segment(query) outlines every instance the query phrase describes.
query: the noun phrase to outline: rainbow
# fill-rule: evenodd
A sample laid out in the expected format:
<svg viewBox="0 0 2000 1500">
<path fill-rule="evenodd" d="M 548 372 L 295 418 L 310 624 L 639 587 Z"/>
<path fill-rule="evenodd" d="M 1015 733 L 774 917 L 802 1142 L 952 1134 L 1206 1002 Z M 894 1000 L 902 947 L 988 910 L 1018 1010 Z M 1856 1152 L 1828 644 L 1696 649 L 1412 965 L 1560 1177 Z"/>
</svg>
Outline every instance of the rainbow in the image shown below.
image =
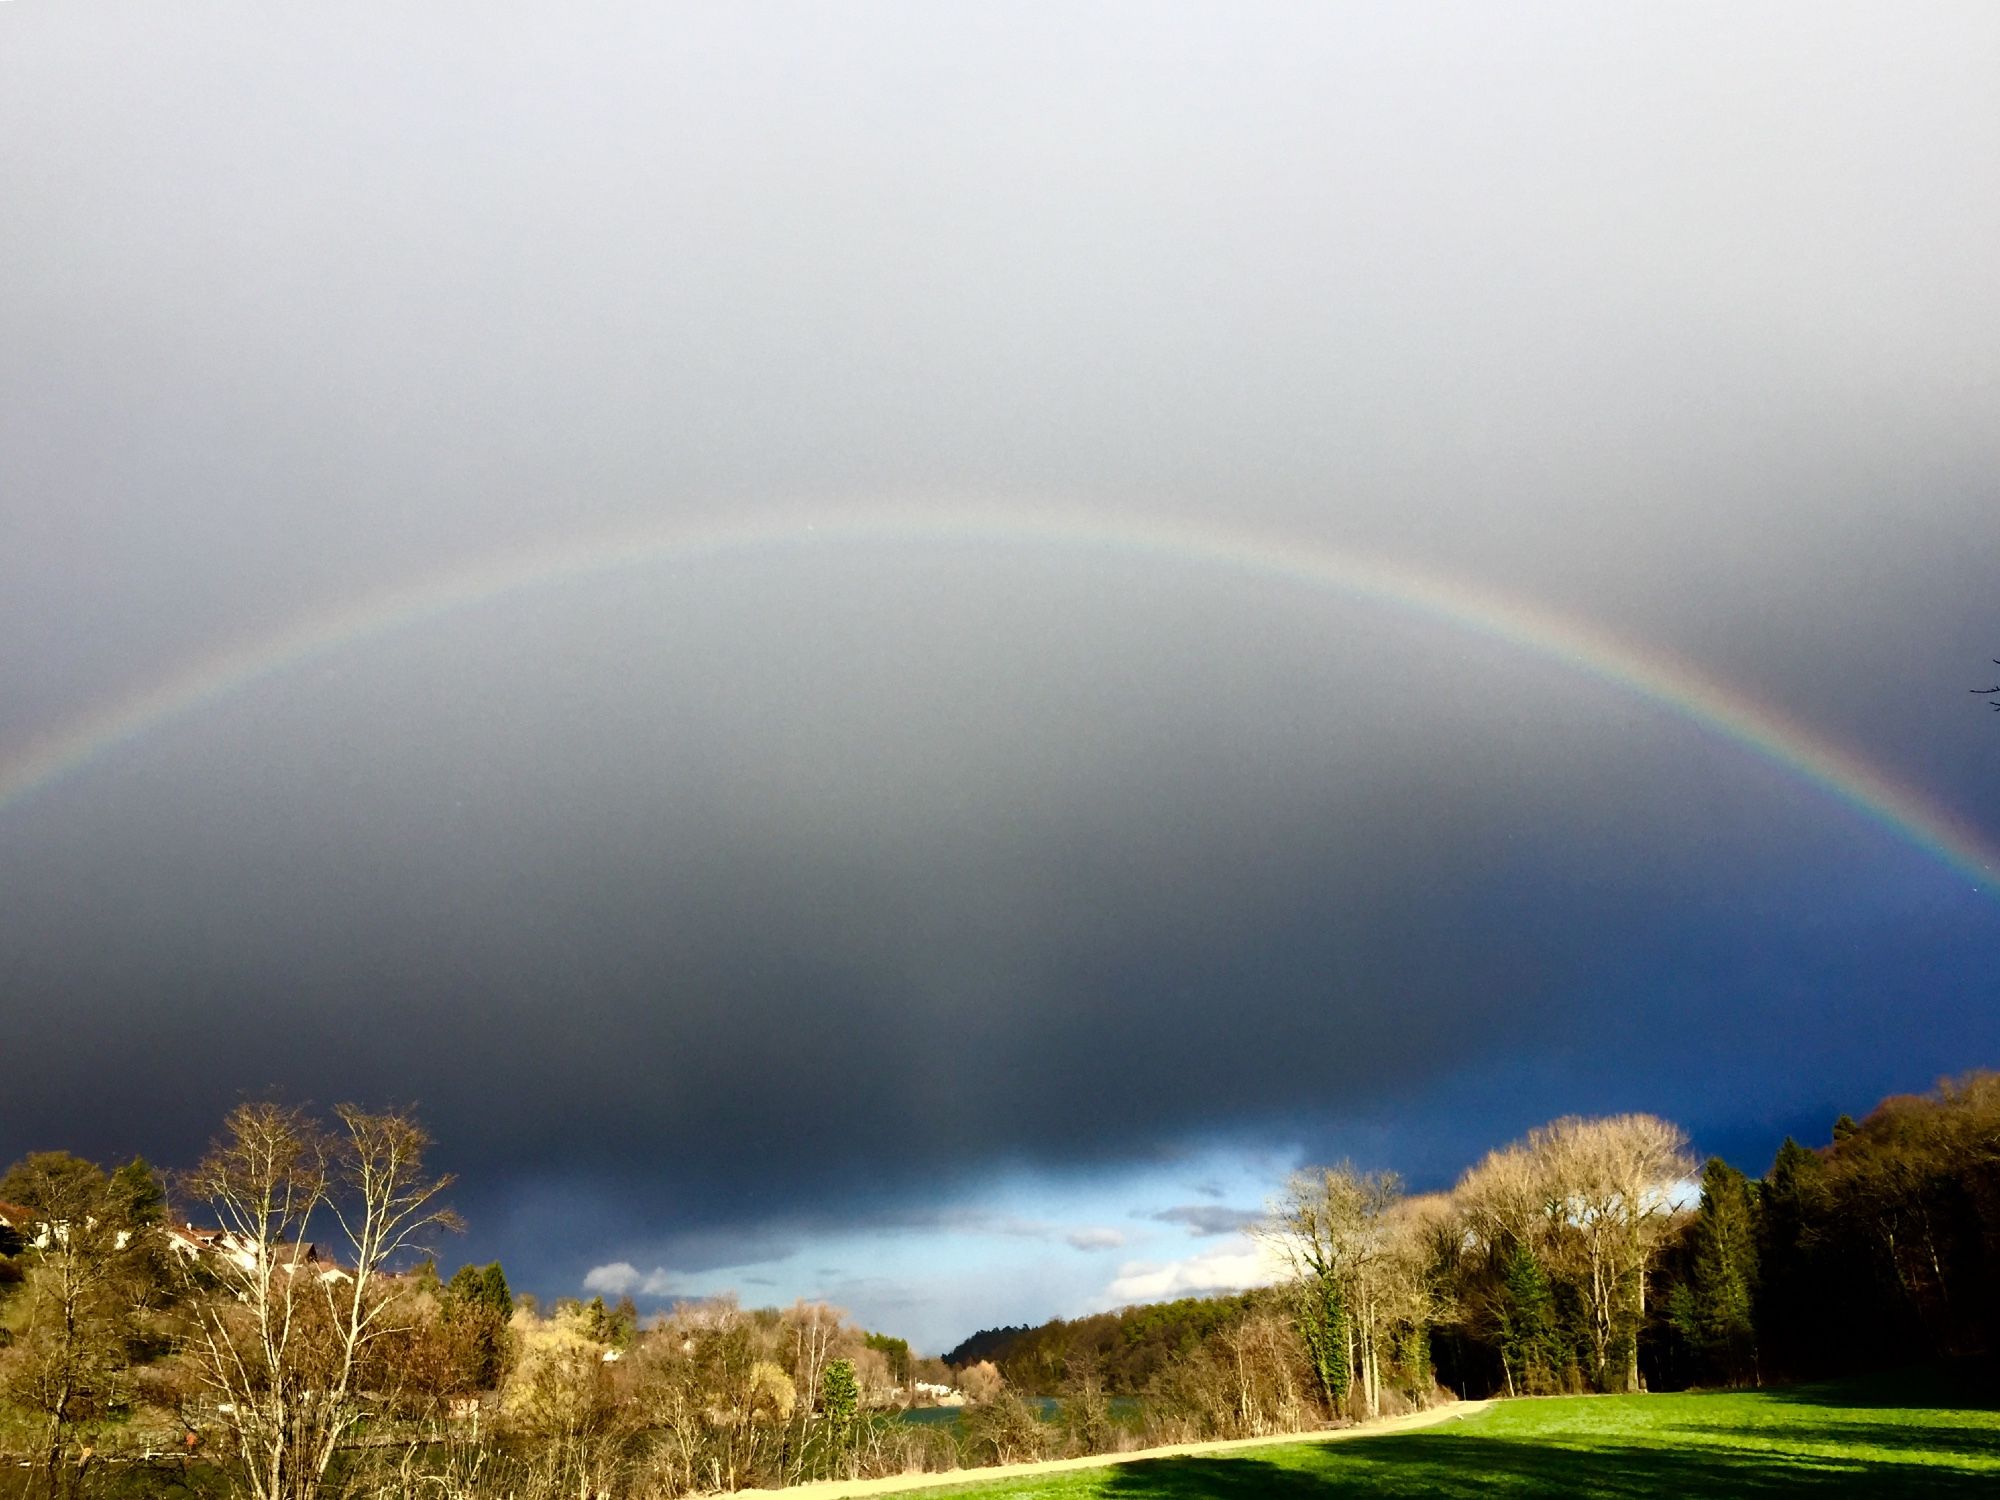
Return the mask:
<svg viewBox="0 0 2000 1500">
<path fill-rule="evenodd" d="M 1330 592 L 1431 618 L 1516 647 L 1660 704 L 1774 764 L 1930 854 L 1981 887 L 2000 890 L 2000 855 L 1961 819 L 1852 752 L 1676 658 L 1624 641 L 1589 622 L 1477 584 L 1367 554 L 1192 521 L 1012 509 L 947 513 L 884 508 L 829 516 L 774 513 L 716 523 L 615 531 L 494 556 L 302 617 L 277 633 L 210 656 L 37 742 L 0 765 L 0 813 L 156 728 L 273 676 L 355 644 L 529 591 L 555 588 L 615 571 L 702 561 L 752 551 L 918 543 L 1044 546 L 1191 564 Z"/>
</svg>

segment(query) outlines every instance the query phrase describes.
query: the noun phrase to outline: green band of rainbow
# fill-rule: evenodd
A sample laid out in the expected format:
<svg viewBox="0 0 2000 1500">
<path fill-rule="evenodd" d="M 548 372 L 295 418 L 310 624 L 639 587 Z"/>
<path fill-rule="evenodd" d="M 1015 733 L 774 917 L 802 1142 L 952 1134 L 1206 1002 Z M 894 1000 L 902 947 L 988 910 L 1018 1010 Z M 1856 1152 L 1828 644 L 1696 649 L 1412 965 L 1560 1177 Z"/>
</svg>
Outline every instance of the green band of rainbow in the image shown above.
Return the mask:
<svg viewBox="0 0 2000 1500">
<path fill-rule="evenodd" d="M 0 813 L 115 748 L 266 678 L 348 646 L 529 590 L 551 588 L 607 572 L 770 549 L 935 542 L 1038 546 L 1156 558 L 1273 579 L 1407 610 L 1510 644 L 1666 706 L 1817 787 L 1988 889 L 2000 888 L 2000 856 L 1973 829 L 1910 786 L 1780 713 L 1665 654 L 1622 641 L 1595 625 L 1518 597 L 1376 556 L 1190 521 L 1131 517 L 1109 519 L 1021 509 L 949 514 L 899 508 L 825 515 L 772 514 L 722 523 L 603 533 L 497 556 L 309 615 L 279 632 L 201 661 L 38 742 L 0 766 Z"/>
</svg>

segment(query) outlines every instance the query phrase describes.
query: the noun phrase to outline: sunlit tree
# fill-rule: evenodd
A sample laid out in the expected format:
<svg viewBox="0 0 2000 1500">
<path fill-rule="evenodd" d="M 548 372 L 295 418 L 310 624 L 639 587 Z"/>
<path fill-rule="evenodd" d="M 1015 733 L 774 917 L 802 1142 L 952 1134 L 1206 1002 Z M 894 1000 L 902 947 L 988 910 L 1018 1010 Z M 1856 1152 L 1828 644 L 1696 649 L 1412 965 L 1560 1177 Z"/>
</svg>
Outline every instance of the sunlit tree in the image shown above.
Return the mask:
<svg viewBox="0 0 2000 1500">
<path fill-rule="evenodd" d="M 430 1137 L 407 1115 L 340 1106 L 330 1129 L 304 1112 L 270 1103 L 244 1103 L 229 1115 L 222 1136 L 187 1184 L 218 1218 L 225 1235 L 220 1251 L 199 1268 L 224 1288 L 202 1304 L 191 1350 L 232 1438 L 238 1477 L 253 1500 L 317 1500 L 338 1451 L 360 1421 L 379 1361 L 411 1318 L 389 1273 L 399 1259 L 412 1256 L 432 1232 L 458 1227 L 441 1198 L 451 1179 L 431 1176 L 423 1163 Z M 313 1235 L 328 1229 L 342 1259 L 321 1257 Z"/>
<path fill-rule="evenodd" d="M 1524 1244 L 1548 1274 L 1573 1291 L 1582 1310 L 1581 1340 L 1592 1383 L 1601 1390 L 1639 1390 L 1638 1339 L 1646 1317 L 1648 1279 L 1661 1247 L 1677 1220 L 1681 1193 L 1695 1166 L 1682 1130 L 1654 1116 L 1636 1114 L 1594 1119 L 1567 1117 L 1531 1132 L 1525 1140 L 1489 1154 L 1461 1180 L 1456 1193 L 1475 1232 L 1484 1236 L 1501 1264 Z"/>
<path fill-rule="evenodd" d="M 79 1478 L 69 1452 L 77 1425 L 104 1415 L 122 1399 L 130 1343 L 137 1316 L 150 1299 L 153 1262 L 141 1237 L 161 1195 L 150 1169 L 137 1161 L 112 1173 L 67 1152 L 46 1152 L 23 1159 L 0 1180 L 0 1197 L 31 1213 L 22 1259 L 26 1262 L 16 1338 L 0 1357 L 0 1393 L 38 1418 L 42 1428 L 40 1457 L 46 1494 L 56 1500 L 66 1481 Z"/>
</svg>

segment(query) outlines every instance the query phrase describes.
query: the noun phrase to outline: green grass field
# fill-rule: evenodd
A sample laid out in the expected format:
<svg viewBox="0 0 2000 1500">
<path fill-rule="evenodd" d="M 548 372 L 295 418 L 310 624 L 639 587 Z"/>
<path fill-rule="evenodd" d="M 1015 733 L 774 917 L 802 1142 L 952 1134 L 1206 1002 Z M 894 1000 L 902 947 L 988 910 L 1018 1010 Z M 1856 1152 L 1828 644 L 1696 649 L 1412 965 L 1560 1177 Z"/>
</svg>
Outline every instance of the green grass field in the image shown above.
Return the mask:
<svg viewBox="0 0 2000 1500">
<path fill-rule="evenodd" d="M 1302 1500 L 1306 1497 L 1387 1496 L 1755 1497 L 1769 1495 L 2000 1495 L 2000 1411 L 1988 1393 L 1926 1375 L 1757 1392 L 1566 1398 L 1505 1403 L 1472 1418 L 1406 1434 L 1254 1449 L 1235 1454 L 1145 1461 L 1116 1467 L 927 1490 L 923 1496 L 1048 1497 L 1052 1500 Z"/>
</svg>

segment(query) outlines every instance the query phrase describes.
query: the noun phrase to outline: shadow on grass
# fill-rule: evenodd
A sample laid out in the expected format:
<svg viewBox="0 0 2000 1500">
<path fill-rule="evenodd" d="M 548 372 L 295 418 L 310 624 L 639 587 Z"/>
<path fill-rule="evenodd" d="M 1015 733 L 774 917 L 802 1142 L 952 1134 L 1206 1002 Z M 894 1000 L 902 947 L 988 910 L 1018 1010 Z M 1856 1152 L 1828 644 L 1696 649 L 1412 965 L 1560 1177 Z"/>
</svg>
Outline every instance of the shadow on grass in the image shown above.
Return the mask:
<svg viewBox="0 0 2000 1500">
<path fill-rule="evenodd" d="M 1911 1454 L 1916 1462 L 1946 1462 L 1969 1458 L 2000 1465 L 2000 1428 L 1947 1423 L 1838 1421 L 1817 1432 L 1786 1433 L 1787 1440 L 1818 1441 L 1841 1446 L 1873 1447 L 1891 1452 Z M 1733 1439 L 1749 1447 L 1769 1442 L 1773 1432 L 1767 1427 L 1703 1423 L 1681 1425 L 1665 1430 L 1709 1438 Z M 1991 1474 L 1990 1481 L 2000 1496 L 2000 1474 Z"/>
<path fill-rule="evenodd" d="M 1539 1443 L 1409 1433 L 1398 1437 L 1334 1444 L 1282 1462 L 1247 1457 L 1158 1459 L 1116 1468 L 1101 1493 L 1122 1500 L 1327 1500 L 1337 1497 L 1582 1497 L 1586 1500 L 1636 1500 L 1640 1497 L 1717 1497 L 1722 1500 L 1781 1495 L 1842 1496 L 1993 1496 L 1997 1476 L 1946 1465 L 1866 1465 L 1857 1461 L 1790 1456 L 1752 1447 L 1686 1449 L 1609 1445 L 1568 1448 Z"/>
<path fill-rule="evenodd" d="M 1757 1394 L 1774 1402 L 1822 1406 L 1830 1409 L 1869 1408 L 1889 1410 L 1953 1408 L 2000 1410 L 2000 1368 L 1990 1362 L 1969 1360 L 1940 1366 L 1924 1366 L 1824 1382 L 1764 1387 Z"/>
</svg>

